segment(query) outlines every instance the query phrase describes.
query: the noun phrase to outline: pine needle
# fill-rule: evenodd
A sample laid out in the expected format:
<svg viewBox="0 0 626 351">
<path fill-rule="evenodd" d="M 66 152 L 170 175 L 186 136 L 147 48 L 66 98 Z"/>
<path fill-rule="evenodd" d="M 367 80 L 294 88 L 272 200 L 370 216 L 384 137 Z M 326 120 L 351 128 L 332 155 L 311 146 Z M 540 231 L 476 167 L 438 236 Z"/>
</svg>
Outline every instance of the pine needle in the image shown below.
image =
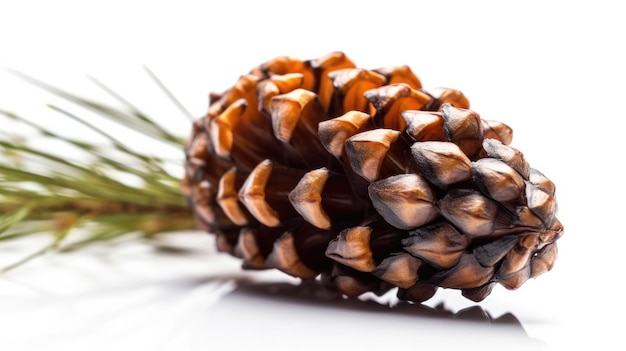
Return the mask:
<svg viewBox="0 0 626 351">
<path fill-rule="evenodd" d="M 193 121 L 195 118 L 189 111 L 172 93 L 162 82 L 148 67 L 144 66 L 144 70 L 147 72 L 150 77 L 170 100 L 174 103 L 181 112 L 187 117 L 189 121 Z"/>
<path fill-rule="evenodd" d="M 104 145 L 82 141 L 60 134 L 34 122 L 27 117 L 1 109 L 0 116 L 32 128 L 35 132 L 35 137 L 64 144 L 82 153 L 84 157 L 74 160 L 30 144 L 29 138 L 3 130 L 0 136 L 0 251 L 4 244 L 36 235 L 51 235 L 50 242 L 5 267 L 0 267 L 0 273 L 16 268 L 36 258 L 51 252 L 65 252 L 77 250 L 90 245 L 115 242 L 121 238 L 148 239 L 159 233 L 195 229 L 195 220 L 180 189 L 180 178 L 166 170 L 172 162 L 133 148 L 115 136 L 117 129 L 106 130 L 91 122 L 88 117 L 71 112 L 68 108 L 55 105 L 47 105 L 68 122 L 84 126 L 104 137 L 109 142 Z M 151 138 L 158 144 L 174 146 L 181 150 L 180 159 L 173 162 L 183 167 L 183 138 L 170 133 L 158 124 L 155 119 L 145 114 L 99 81 L 93 81 L 124 106 L 117 108 L 86 99 L 37 80 L 19 72 L 12 72 L 33 84 L 67 101 L 69 106 L 84 108 L 107 118 L 123 128 L 128 128 Z M 151 71 L 146 69 L 151 79 L 183 114 L 185 124 L 191 115 Z"/>
</svg>

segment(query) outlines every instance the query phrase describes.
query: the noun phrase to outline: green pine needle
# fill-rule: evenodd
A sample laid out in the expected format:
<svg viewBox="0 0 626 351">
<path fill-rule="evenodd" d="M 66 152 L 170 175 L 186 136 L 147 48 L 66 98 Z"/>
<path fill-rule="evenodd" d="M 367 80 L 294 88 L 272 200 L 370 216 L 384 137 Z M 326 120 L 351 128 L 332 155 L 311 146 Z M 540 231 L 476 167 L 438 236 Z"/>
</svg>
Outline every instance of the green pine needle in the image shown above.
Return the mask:
<svg viewBox="0 0 626 351">
<path fill-rule="evenodd" d="M 168 172 L 169 161 L 132 148 L 115 136 L 115 130 L 105 130 L 83 117 L 58 106 L 48 105 L 51 109 L 59 113 L 59 118 L 88 127 L 110 142 L 104 145 L 82 141 L 60 134 L 34 122 L 27 117 L 0 109 L 0 119 L 5 118 L 30 127 L 35 131 L 35 137 L 62 143 L 81 152 L 85 157 L 73 160 L 32 145 L 26 137 L 4 130 L 0 131 L 0 251 L 5 243 L 39 235 L 50 235 L 49 243 L 5 267 L 0 267 L 0 273 L 18 267 L 35 258 L 51 252 L 64 252 L 76 250 L 93 244 L 114 242 L 121 239 L 150 239 L 159 233 L 195 229 L 195 222 L 186 200 L 180 190 L 180 176 Z M 120 102 L 123 108 L 113 107 L 86 99 L 39 81 L 18 72 L 13 73 L 74 105 L 105 117 L 121 126 L 151 137 L 155 142 L 177 147 L 181 150 L 181 157 L 176 163 L 182 168 L 183 138 L 170 133 L 156 122 L 103 84 L 94 80 L 98 85 Z M 146 70 L 151 78 L 186 118 L 192 116 L 151 71 Z"/>
</svg>

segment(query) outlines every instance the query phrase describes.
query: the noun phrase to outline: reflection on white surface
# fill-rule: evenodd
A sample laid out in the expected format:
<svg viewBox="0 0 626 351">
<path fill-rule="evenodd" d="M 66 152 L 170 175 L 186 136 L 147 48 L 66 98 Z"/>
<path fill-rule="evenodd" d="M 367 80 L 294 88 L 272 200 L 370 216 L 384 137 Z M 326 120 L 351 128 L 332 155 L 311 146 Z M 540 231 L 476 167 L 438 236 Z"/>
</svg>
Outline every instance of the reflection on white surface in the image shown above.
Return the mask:
<svg viewBox="0 0 626 351">
<path fill-rule="evenodd" d="M 458 346 L 499 349 L 505 344 L 507 349 L 545 349 L 545 342 L 527 333 L 519 319 L 510 312 L 496 315 L 476 303 L 456 310 L 449 307 L 451 301 L 420 305 L 397 303 L 389 295 L 376 299 L 348 300 L 331 293 L 314 283 L 303 284 L 276 271 L 258 272 L 242 272 L 236 259 L 215 253 L 210 235 L 191 233 L 175 235 L 169 245 L 178 245 L 176 253 L 171 250 L 153 251 L 146 245 L 135 243 L 117 247 L 44 258 L 0 278 L 0 329 L 11 333 L 3 333 L 1 344 L 13 350 L 125 350 L 140 349 L 163 350 L 225 350 L 254 349 L 268 344 L 274 349 L 327 350 L 400 346 L 431 347 L 446 349 Z"/>
</svg>

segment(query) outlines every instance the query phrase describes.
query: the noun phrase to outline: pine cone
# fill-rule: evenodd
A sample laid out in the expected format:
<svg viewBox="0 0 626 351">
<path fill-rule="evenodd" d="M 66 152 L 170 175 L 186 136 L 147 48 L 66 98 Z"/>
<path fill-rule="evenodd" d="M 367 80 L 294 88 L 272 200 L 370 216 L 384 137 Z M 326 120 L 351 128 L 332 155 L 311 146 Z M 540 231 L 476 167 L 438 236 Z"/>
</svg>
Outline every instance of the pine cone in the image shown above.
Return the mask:
<svg viewBox="0 0 626 351">
<path fill-rule="evenodd" d="M 301 279 L 316 279 L 352 298 L 369 291 L 380 294 L 397 287 L 399 299 L 420 302 L 432 298 L 438 287 L 460 289 L 466 298 L 479 302 L 487 296 L 497 282 L 511 290 L 552 268 L 557 254 L 556 241 L 564 231 L 556 216 L 555 185 L 527 163 L 522 153 L 510 146 L 513 131 L 503 123 L 481 119 L 461 92 L 451 89 L 423 90 L 420 81 L 407 66 L 370 70 L 359 68 L 341 52 L 306 61 L 280 56 L 253 69 L 222 94 L 212 94 L 207 115 L 196 121 L 186 147 L 186 174 L 182 188 L 194 209 L 199 227 L 217 235 L 217 248 L 243 259 L 243 268 L 258 269 L 276 268 Z"/>
</svg>

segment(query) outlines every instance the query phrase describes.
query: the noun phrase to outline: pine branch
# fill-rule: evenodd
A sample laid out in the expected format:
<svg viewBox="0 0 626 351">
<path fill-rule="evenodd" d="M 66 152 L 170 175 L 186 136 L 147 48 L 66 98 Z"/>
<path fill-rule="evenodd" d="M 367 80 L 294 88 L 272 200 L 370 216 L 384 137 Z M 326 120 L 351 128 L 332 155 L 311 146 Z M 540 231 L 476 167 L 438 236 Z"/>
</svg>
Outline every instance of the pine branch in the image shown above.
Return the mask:
<svg viewBox="0 0 626 351">
<path fill-rule="evenodd" d="M 133 148 L 115 136 L 117 130 L 105 130 L 82 116 L 72 113 L 68 108 L 48 105 L 70 123 L 85 126 L 104 137 L 109 142 L 104 145 L 82 141 L 58 133 L 10 111 L 0 110 L 0 115 L 10 120 L 31 127 L 35 132 L 35 137 L 68 145 L 81 152 L 85 157 L 73 160 L 32 145 L 26 137 L 2 131 L 0 135 L 0 250 L 5 243 L 37 235 L 51 236 L 50 242 L 6 267 L 0 267 L 0 272 L 6 272 L 46 253 L 73 251 L 90 245 L 113 242 L 121 238 L 148 239 L 159 233 L 195 229 L 195 220 L 180 189 L 180 178 L 167 171 L 172 162 Z M 86 108 L 103 116 L 124 128 L 128 128 L 152 138 L 157 143 L 178 147 L 181 151 L 181 157 L 173 163 L 182 167 L 183 138 L 169 133 L 152 118 L 146 115 L 112 90 L 96 81 L 98 85 L 119 101 L 123 108 L 109 106 L 83 98 L 47 84 L 18 72 L 13 73 L 53 94 L 62 97 L 71 105 Z M 151 78 L 165 94 L 187 117 L 189 113 L 152 72 L 148 71 Z M 78 239 L 72 234 L 81 232 Z"/>
</svg>

